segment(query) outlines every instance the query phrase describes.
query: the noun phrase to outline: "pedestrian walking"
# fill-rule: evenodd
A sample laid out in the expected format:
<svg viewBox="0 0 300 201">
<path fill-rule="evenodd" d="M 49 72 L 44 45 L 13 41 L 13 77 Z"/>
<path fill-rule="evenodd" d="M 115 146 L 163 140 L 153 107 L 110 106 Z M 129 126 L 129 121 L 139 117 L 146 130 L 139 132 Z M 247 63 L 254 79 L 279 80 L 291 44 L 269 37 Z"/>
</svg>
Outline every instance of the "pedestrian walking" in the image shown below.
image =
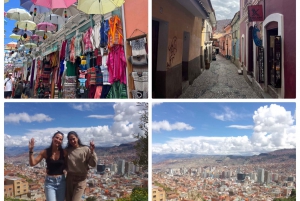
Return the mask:
<svg viewBox="0 0 300 201">
<path fill-rule="evenodd" d="M 7 99 L 11 98 L 13 89 L 13 82 L 12 73 L 8 73 L 4 81 L 4 98 Z"/>
</svg>

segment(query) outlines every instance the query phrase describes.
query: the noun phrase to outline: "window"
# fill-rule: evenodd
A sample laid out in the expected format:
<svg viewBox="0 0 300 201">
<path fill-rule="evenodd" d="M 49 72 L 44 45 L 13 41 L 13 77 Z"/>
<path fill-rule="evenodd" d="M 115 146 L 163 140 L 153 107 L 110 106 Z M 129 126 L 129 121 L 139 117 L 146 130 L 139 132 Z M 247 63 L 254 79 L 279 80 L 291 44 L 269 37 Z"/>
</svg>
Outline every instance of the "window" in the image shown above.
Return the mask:
<svg viewBox="0 0 300 201">
<path fill-rule="evenodd" d="M 20 191 L 17 191 L 17 193 L 20 193 Z"/>
<path fill-rule="evenodd" d="M 17 182 L 17 184 L 20 184 L 20 182 Z"/>
<path fill-rule="evenodd" d="M 156 195 L 154 195 L 153 198 L 156 198 Z"/>
<path fill-rule="evenodd" d="M 12 190 L 12 188 L 9 188 L 9 190 Z"/>
<path fill-rule="evenodd" d="M 17 186 L 17 189 L 20 189 L 20 186 Z"/>
</svg>

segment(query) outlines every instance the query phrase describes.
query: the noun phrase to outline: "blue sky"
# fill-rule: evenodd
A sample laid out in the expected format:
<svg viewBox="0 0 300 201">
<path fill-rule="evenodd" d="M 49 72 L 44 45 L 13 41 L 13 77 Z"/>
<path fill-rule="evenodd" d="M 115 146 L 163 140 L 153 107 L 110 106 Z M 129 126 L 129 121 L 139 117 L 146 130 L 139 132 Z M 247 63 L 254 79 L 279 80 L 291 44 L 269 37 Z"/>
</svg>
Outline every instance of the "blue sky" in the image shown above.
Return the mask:
<svg viewBox="0 0 300 201">
<path fill-rule="evenodd" d="M 17 42 L 17 40 L 15 40 L 8 37 L 12 34 L 12 31 L 15 26 L 14 25 L 16 22 L 16 20 L 11 20 L 7 18 L 3 18 L 8 22 L 5 24 L 4 25 L 4 30 L 6 30 L 4 42 L 4 46 L 5 45 L 10 42 L 13 41 Z M 16 8 L 20 8 L 25 9 L 20 6 L 20 0 L 10 0 L 9 2 L 4 4 L 4 11 L 6 11 L 6 13 L 9 9 Z M 4 17 L 4 14 L 3 15 Z"/>
<path fill-rule="evenodd" d="M 141 107 L 135 105 L 137 103 L 67 103 L 5 103 L 4 108 L 4 146 L 27 146 L 28 142 L 32 137 L 36 140 L 36 144 L 44 146 L 50 144 L 52 134 L 58 130 L 66 134 L 72 130 L 76 131 L 79 135 L 84 143 L 88 144 L 90 140 L 94 140 L 97 147 L 98 146 L 109 146 L 118 145 L 122 143 L 131 142 L 136 140 L 133 136 L 133 134 L 141 133 L 138 127 Z M 63 142 L 66 143 L 66 138 Z"/>
<path fill-rule="evenodd" d="M 153 153 L 187 153 L 210 154 L 254 154 L 263 151 L 270 151 L 282 148 L 295 148 L 296 135 L 295 128 L 295 103 L 162 103 L 153 106 L 152 119 L 152 126 L 153 136 L 152 134 Z"/>
</svg>

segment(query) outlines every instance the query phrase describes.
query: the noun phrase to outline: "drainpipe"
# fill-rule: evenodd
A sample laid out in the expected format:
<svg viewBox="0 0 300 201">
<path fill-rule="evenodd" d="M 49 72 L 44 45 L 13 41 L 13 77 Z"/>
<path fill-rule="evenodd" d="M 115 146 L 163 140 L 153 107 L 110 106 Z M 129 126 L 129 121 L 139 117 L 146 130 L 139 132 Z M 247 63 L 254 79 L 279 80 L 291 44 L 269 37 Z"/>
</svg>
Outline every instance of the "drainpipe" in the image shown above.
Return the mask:
<svg viewBox="0 0 300 201">
<path fill-rule="evenodd" d="M 125 16 L 124 13 L 124 3 L 122 6 L 122 18 L 123 34 L 123 38 L 124 50 L 126 61 L 126 81 L 127 95 L 128 99 L 130 97 L 129 94 L 130 94 L 129 87 L 129 75 L 127 63 L 128 62 L 127 59 L 127 49 L 126 51 L 127 47 L 126 49 L 127 44 L 126 37 L 127 39 L 126 32 Z"/>
</svg>

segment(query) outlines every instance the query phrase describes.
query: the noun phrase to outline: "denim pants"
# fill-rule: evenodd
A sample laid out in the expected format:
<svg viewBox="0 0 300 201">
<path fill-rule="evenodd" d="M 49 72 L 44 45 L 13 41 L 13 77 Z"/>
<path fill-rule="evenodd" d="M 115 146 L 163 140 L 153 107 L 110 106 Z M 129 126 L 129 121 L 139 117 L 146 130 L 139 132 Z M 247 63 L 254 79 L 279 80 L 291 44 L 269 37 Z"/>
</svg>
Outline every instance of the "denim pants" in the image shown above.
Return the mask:
<svg viewBox="0 0 300 201">
<path fill-rule="evenodd" d="M 45 179 L 45 190 L 46 200 L 49 201 L 64 201 L 65 199 L 66 181 L 65 176 L 63 175 L 56 177 L 47 175 Z"/>
</svg>

